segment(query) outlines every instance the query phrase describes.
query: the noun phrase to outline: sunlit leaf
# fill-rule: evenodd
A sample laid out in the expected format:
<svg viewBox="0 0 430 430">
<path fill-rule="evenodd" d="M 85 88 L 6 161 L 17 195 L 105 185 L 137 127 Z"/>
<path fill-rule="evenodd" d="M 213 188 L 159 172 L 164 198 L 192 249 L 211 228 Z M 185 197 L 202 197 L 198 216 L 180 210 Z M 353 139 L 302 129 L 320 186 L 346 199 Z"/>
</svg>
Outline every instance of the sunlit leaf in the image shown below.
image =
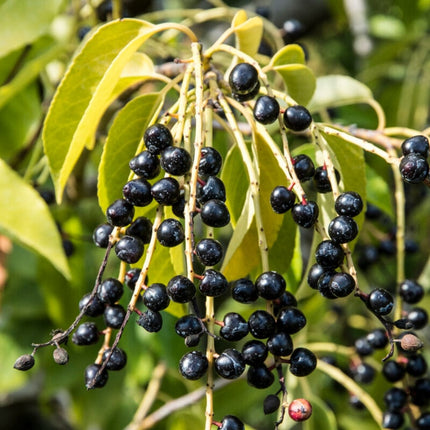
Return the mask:
<svg viewBox="0 0 430 430">
<path fill-rule="evenodd" d="M 3 207 L 0 213 L 0 228 L 2 233 L 20 242 L 47 259 L 67 278 L 70 276 L 68 265 L 63 249 L 59 233 L 51 214 L 45 202 L 34 188 L 29 185 L 15 172 L 7 166 L 5 162 L 0 159 L 0 202 L 2 202 Z"/>
<path fill-rule="evenodd" d="M 315 91 L 311 100 L 308 105 L 308 108 L 312 111 L 316 111 L 332 107 L 361 103 L 365 103 L 368 99 L 373 99 L 373 95 L 370 89 L 365 85 L 355 79 L 348 76 L 338 75 L 330 75 L 317 78 Z"/>
<path fill-rule="evenodd" d="M 255 56 L 260 45 L 263 32 L 263 20 L 259 17 L 255 17 L 248 19 L 245 10 L 239 10 L 233 19 L 232 23 L 236 36 L 236 47 L 247 55 Z"/>
<path fill-rule="evenodd" d="M 110 100 L 111 94 L 118 82 L 122 71 L 142 43 L 157 31 L 157 27 L 147 22 L 133 19 L 126 19 L 119 21 L 114 21 L 103 26 L 93 34 L 74 59 L 58 89 L 49 110 L 43 133 L 44 144 L 56 190 L 57 201 L 61 201 L 63 191 L 67 180 L 90 136 L 94 134 L 98 123 Z"/>
<path fill-rule="evenodd" d="M 2 42 L 0 45 L 0 58 L 8 53 L 32 42 L 49 31 L 49 26 L 60 10 L 65 1 L 61 0 L 44 0 L 35 4 L 34 0 L 7 0 L 0 5 L 0 39 Z"/>
<path fill-rule="evenodd" d="M 109 131 L 108 137 L 105 143 L 101 160 L 99 167 L 98 186 L 98 194 L 99 204 L 103 212 L 115 200 L 122 197 L 122 189 L 127 180 L 130 173 L 129 162 L 136 153 L 137 148 L 145 130 L 160 110 L 164 99 L 157 93 L 148 93 L 132 100 L 118 113 Z"/>
<path fill-rule="evenodd" d="M 302 47 L 296 44 L 288 44 L 282 48 L 277 52 L 273 56 L 269 66 L 273 67 L 278 66 L 282 66 L 290 64 L 305 64 L 305 55 Z"/>
</svg>

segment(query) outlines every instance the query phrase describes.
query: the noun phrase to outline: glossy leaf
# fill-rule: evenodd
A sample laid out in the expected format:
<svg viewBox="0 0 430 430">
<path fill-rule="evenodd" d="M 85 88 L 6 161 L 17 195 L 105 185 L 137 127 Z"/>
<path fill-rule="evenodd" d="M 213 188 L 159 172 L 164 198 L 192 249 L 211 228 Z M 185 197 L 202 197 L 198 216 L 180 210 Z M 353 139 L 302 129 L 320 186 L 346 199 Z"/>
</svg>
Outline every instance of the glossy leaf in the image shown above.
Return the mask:
<svg viewBox="0 0 430 430">
<path fill-rule="evenodd" d="M 368 99 L 373 99 L 373 95 L 370 89 L 365 85 L 355 79 L 348 76 L 338 75 L 329 75 L 327 76 L 319 77 L 316 82 L 316 88 L 311 101 L 309 103 L 308 108 L 313 111 L 339 106 L 360 103 L 365 103 Z"/>
<path fill-rule="evenodd" d="M 64 0 L 45 0 L 36 4 L 33 0 L 7 0 L 0 5 L 0 39 L 2 42 L 0 45 L 0 57 L 27 44 L 31 43 L 42 35 L 48 33 L 50 25 L 64 3 Z"/>
<path fill-rule="evenodd" d="M 142 43 L 157 31 L 157 27 L 143 21 L 131 19 L 126 19 L 106 24 L 93 34 L 74 59 L 58 89 L 48 112 L 43 133 L 44 144 L 56 190 L 57 201 L 61 201 L 63 191 L 67 180 L 88 140 L 95 132 L 98 123 L 110 100 L 111 94 L 118 82 L 122 71 Z"/>
<path fill-rule="evenodd" d="M 316 79 L 311 69 L 305 65 L 301 64 L 291 64 L 287 65 L 274 66 L 273 69 L 281 75 L 287 88 L 288 95 L 294 99 L 299 105 L 307 105 L 312 97 L 316 87 Z"/>
<path fill-rule="evenodd" d="M 103 149 L 103 153 L 99 167 L 98 184 L 98 196 L 99 204 L 103 212 L 115 200 L 122 197 L 122 188 L 127 181 L 130 173 L 129 162 L 136 152 L 145 130 L 160 110 L 164 99 L 157 93 L 148 93 L 132 100 L 118 113 L 111 127 Z"/>
<path fill-rule="evenodd" d="M 248 19 L 245 11 L 243 10 L 238 11 L 233 19 L 232 23 L 236 36 L 236 47 L 247 55 L 252 56 L 256 55 L 261 42 L 263 31 L 263 20 L 258 16 Z"/>
<path fill-rule="evenodd" d="M 270 63 L 270 67 L 281 66 L 292 64 L 302 64 L 304 65 L 306 61 L 304 52 L 302 47 L 296 44 L 288 44 L 275 53 Z"/>
<path fill-rule="evenodd" d="M 0 160 L 0 200 L 4 206 L 0 213 L 0 229 L 2 233 L 20 242 L 47 259 L 66 277 L 70 277 L 68 265 L 62 246 L 62 244 L 58 230 L 46 204 L 37 192 L 32 187 L 22 180 L 20 176 L 6 165 L 4 161 Z M 31 216 L 29 216 L 29 210 L 31 210 Z"/>
</svg>

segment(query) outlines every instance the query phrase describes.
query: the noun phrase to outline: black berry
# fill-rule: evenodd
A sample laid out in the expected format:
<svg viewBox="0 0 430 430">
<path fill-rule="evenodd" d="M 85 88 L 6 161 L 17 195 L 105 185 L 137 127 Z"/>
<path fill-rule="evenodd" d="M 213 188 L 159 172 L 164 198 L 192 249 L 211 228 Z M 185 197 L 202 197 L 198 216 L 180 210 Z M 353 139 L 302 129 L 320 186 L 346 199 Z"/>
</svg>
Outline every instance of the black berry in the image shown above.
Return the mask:
<svg viewBox="0 0 430 430">
<path fill-rule="evenodd" d="M 111 305 L 117 302 L 121 297 L 123 293 L 123 287 L 122 283 L 118 280 L 114 278 L 107 278 L 100 284 L 97 293 L 98 297 L 102 303 Z"/>
<path fill-rule="evenodd" d="M 229 83 L 233 93 L 240 95 L 246 95 L 252 92 L 256 87 L 259 83 L 258 78 L 258 72 L 255 67 L 248 63 L 238 63 L 232 70 L 229 76 Z"/>
<path fill-rule="evenodd" d="M 270 96 L 265 95 L 261 96 L 256 100 L 253 111 L 254 117 L 257 121 L 263 124 L 270 124 L 274 122 L 278 117 L 280 111 L 280 107 L 278 102 L 275 98 Z"/>
<path fill-rule="evenodd" d="M 313 177 L 313 183 L 318 193 L 327 193 L 332 191 L 332 187 L 326 166 L 319 166 L 315 169 L 315 173 Z M 335 169 L 335 176 L 338 184 L 340 180 L 340 175 L 337 169 Z"/>
<path fill-rule="evenodd" d="M 284 123 L 286 127 L 294 131 L 302 131 L 308 128 L 312 121 L 312 117 L 309 111 L 303 106 L 299 105 L 294 105 L 296 106 L 291 106 L 286 109 L 283 116 Z"/>
<path fill-rule="evenodd" d="M 329 288 L 333 295 L 337 297 L 346 297 L 354 291 L 356 284 L 354 279 L 349 273 L 341 272 L 339 273 L 335 273 L 331 278 L 329 282 Z"/>
<path fill-rule="evenodd" d="M 258 292 L 261 297 L 267 300 L 273 300 L 279 298 L 284 292 L 286 288 L 286 283 L 283 277 L 278 273 L 274 271 L 270 271 L 262 273 L 256 280 L 255 283 Z"/>
<path fill-rule="evenodd" d="M 168 297 L 166 286 L 160 283 L 154 283 L 145 290 L 143 294 L 143 302 L 148 309 L 155 311 L 159 311 L 167 308 L 170 302 L 169 295 Z"/>
<path fill-rule="evenodd" d="M 226 198 L 226 192 L 224 184 L 221 179 L 215 176 L 211 176 L 207 178 L 205 185 L 198 184 L 197 191 L 197 198 L 198 202 L 202 205 L 210 200 L 215 199 L 225 202 Z"/>
<path fill-rule="evenodd" d="M 157 231 L 157 238 L 161 245 L 168 247 L 173 247 L 178 245 L 184 241 L 185 236 L 183 226 L 178 220 L 171 218 L 163 220 Z"/>
<path fill-rule="evenodd" d="M 125 309 L 119 304 L 114 304 L 116 305 L 111 305 L 106 307 L 104 313 L 104 319 L 106 326 L 112 328 L 116 329 L 120 328 L 124 320 L 126 313 Z"/>
<path fill-rule="evenodd" d="M 342 244 L 350 242 L 355 239 L 358 233 L 358 227 L 356 223 L 353 218 L 348 216 L 340 215 L 331 220 L 328 227 L 328 232 L 330 237 L 334 242 Z"/>
<path fill-rule="evenodd" d="M 125 367 L 125 366 L 127 362 L 127 356 L 125 352 L 121 349 L 117 347 L 113 350 L 113 351 L 108 361 L 107 362 L 106 369 L 110 371 L 116 371 L 120 370 Z M 103 361 L 105 361 L 110 353 L 111 352 L 111 348 L 107 348 L 103 353 Z"/>
<path fill-rule="evenodd" d="M 409 153 L 402 158 L 399 165 L 399 168 L 402 178 L 405 182 L 415 184 L 423 182 L 427 176 L 429 172 L 429 166 L 426 160 L 423 156 L 416 153 Z"/>
<path fill-rule="evenodd" d="M 245 362 L 243 358 L 241 353 L 235 349 L 231 348 L 224 351 L 216 358 L 214 363 L 216 372 L 223 378 L 228 379 L 236 379 L 244 372 L 245 368 Z"/>
<path fill-rule="evenodd" d="M 341 246 L 330 240 L 323 240 L 317 247 L 315 252 L 315 256 L 317 263 L 321 266 L 326 269 L 334 269 L 338 267 L 342 264 L 344 257 L 344 252 Z"/>
<path fill-rule="evenodd" d="M 211 147 L 204 147 L 201 151 L 201 155 L 198 172 L 201 177 L 205 178 L 209 176 L 216 176 L 219 172 L 221 168 L 222 164 L 222 158 L 219 152 L 215 148 Z"/>
<path fill-rule="evenodd" d="M 169 146 L 173 145 L 173 139 L 172 135 L 170 131 L 167 127 L 162 124 L 154 124 L 146 129 L 144 136 L 144 142 L 149 152 L 155 155 L 160 154 L 162 150 Z"/>
<path fill-rule="evenodd" d="M 142 178 L 138 178 L 130 181 L 125 184 L 123 188 L 123 195 L 125 200 L 129 203 L 135 206 L 142 207 L 149 205 L 152 202 L 153 198 L 151 194 L 151 185 L 146 179 Z"/>
<path fill-rule="evenodd" d="M 268 338 L 267 345 L 268 349 L 273 355 L 278 356 L 287 356 L 291 354 L 293 350 L 293 343 L 291 337 L 286 332 L 280 331 Z"/>
<path fill-rule="evenodd" d="M 163 321 L 160 312 L 148 309 L 140 315 L 137 321 L 137 324 L 142 327 L 147 331 L 152 333 L 153 332 L 157 332 L 161 330 Z"/>
<path fill-rule="evenodd" d="M 401 298 L 407 303 L 411 304 L 415 304 L 419 302 L 423 298 L 424 294 L 424 290 L 422 286 L 416 282 L 412 280 L 407 279 L 400 284 L 400 290 L 399 288 Z"/>
<path fill-rule="evenodd" d="M 380 288 L 374 290 L 369 294 L 367 302 L 369 307 L 375 314 L 380 315 L 385 315 L 389 314 L 392 310 L 394 306 L 393 298 L 389 292 L 384 289 Z"/>
<path fill-rule="evenodd" d="M 295 204 L 291 210 L 292 217 L 295 223 L 304 228 L 311 228 L 315 223 L 318 217 L 319 213 L 319 209 L 317 203 L 313 201 L 308 201 L 305 203 L 299 203 Z"/>
<path fill-rule="evenodd" d="M 224 316 L 223 321 L 224 325 L 222 327 L 220 331 L 220 336 L 224 339 L 230 341 L 237 341 L 241 339 L 247 335 L 249 331 L 248 323 L 240 314 L 233 312 L 229 312 Z"/>
<path fill-rule="evenodd" d="M 130 169 L 138 176 L 147 179 L 152 179 L 158 176 L 161 170 L 160 166 L 160 162 L 158 157 L 148 151 L 144 151 L 139 154 L 130 160 L 129 165 Z"/>
<path fill-rule="evenodd" d="M 96 228 L 93 233 L 92 238 L 95 245 L 101 248 L 107 248 L 109 243 L 109 237 L 113 230 L 113 226 L 109 224 L 105 223 L 98 226 Z"/>
<path fill-rule="evenodd" d="M 103 314 L 105 306 L 96 295 L 91 299 L 91 302 L 86 309 L 84 313 L 86 315 L 91 317 L 95 317 Z M 81 312 L 83 308 L 87 305 L 90 300 L 91 294 L 89 293 L 85 295 L 84 295 L 80 301 L 79 302 L 79 309 Z"/>
<path fill-rule="evenodd" d="M 152 234 L 152 222 L 147 218 L 142 216 L 135 219 L 126 230 L 126 235 L 137 237 L 141 240 L 143 244 L 149 244 Z"/>
<path fill-rule="evenodd" d="M 177 180 L 168 176 L 167 178 L 163 178 L 153 184 L 151 191 L 153 198 L 160 204 L 167 205 L 171 205 L 175 203 L 179 199 L 180 195 L 180 186 Z"/>
<path fill-rule="evenodd" d="M 175 302 L 184 303 L 188 302 L 193 299 L 195 295 L 196 289 L 193 283 L 186 277 L 182 275 L 177 275 L 170 280 L 167 285 L 167 292 L 170 298 Z"/>
<path fill-rule="evenodd" d="M 259 297 L 257 289 L 252 281 L 245 278 L 241 278 L 233 282 L 232 286 L 231 295 L 232 293 L 232 298 L 238 302 L 243 303 L 251 303 L 256 301 Z"/>
<path fill-rule="evenodd" d="M 114 202 L 107 208 L 106 213 L 107 219 L 110 224 L 114 226 L 127 226 L 132 222 L 134 214 L 134 208 L 132 204 L 123 199 L 119 199 Z"/>
<path fill-rule="evenodd" d="M 298 309 L 294 307 L 290 307 L 281 310 L 278 316 L 277 321 L 277 326 L 278 330 L 289 334 L 293 334 L 299 332 L 306 324 L 306 318 L 304 314 Z"/>
<path fill-rule="evenodd" d="M 221 422 L 221 426 L 218 430 L 243 430 L 245 429 L 244 425 L 241 420 L 239 420 L 236 416 L 230 415 L 226 415 Z"/>
<path fill-rule="evenodd" d="M 212 269 L 206 269 L 203 274 L 203 278 L 199 284 L 199 289 L 202 294 L 206 296 L 216 297 L 222 295 L 228 290 L 229 286 L 228 282 L 222 273 Z"/>
<path fill-rule="evenodd" d="M 429 154 L 429 143 L 428 138 L 422 135 L 418 135 L 407 139 L 402 143 L 401 148 L 403 155 L 407 155 L 411 153 L 415 153 L 427 158 Z"/>
<path fill-rule="evenodd" d="M 253 340 L 246 342 L 242 348 L 242 355 L 244 359 L 246 364 L 250 365 L 255 366 L 263 364 L 268 355 L 268 349 L 266 345 L 262 342 L 257 340 Z"/>
<path fill-rule="evenodd" d="M 313 177 L 315 173 L 315 169 L 314 164 L 310 157 L 304 154 L 300 154 L 292 158 L 292 162 L 297 176 L 300 181 L 304 182 L 309 180 Z"/>
<path fill-rule="evenodd" d="M 87 388 L 91 386 L 95 388 L 101 388 L 105 386 L 108 380 L 108 371 L 105 369 L 101 372 L 97 378 L 96 376 L 102 365 L 94 363 L 86 367 L 85 372 L 85 384 Z M 96 379 L 94 383 L 93 383 L 95 377 Z"/>
<path fill-rule="evenodd" d="M 178 335 L 185 338 L 191 335 L 195 335 L 202 332 L 202 324 L 199 318 L 194 315 L 185 315 L 177 320 L 175 326 L 175 330 Z"/>
<path fill-rule="evenodd" d="M 211 227 L 223 227 L 227 225 L 230 221 L 230 215 L 226 205 L 220 200 L 214 199 L 206 202 L 203 206 L 200 213 L 201 218 L 203 223 Z"/>
<path fill-rule="evenodd" d="M 72 336 L 72 342 L 80 346 L 95 344 L 99 339 L 99 332 L 95 323 L 91 322 L 86 322 L 79 325 L 75 331 Z"/>
<path fill-rule="evenodd" d="M 115 252 L 117 256 L 120 260 L 125 262 L 129 264 L 133 264 L 137 262 L 143 256 L 144 246 L 142 242 L 139 238 L 132 236 L 125 235 L 118 241 L 115 247 Z"/>
<path fill-rule="evenodd" d="M 192 160 L 190 155 L 188 151 L 183 148 L 179 147 L 170 146 L 163 150 L 160 157 L 161 167 L 168 173 L 175 176 L 181 176 L 186 174 L 190 169 L 192 164 Z"/>
<path fill-rule="evenodd" d="M 283 186 L 278 186 L 273 189 L 270 198 L 270 204 L 275 213 L 282 214 L 293 208 L 296 199 L 295 195 L 292 191 L 287 188 Z"/>
<path fill-rule="evenodd" d="M 296 348 L 291 355 L 290 360 L 290 365 L 289 369 L 292 374 L 299 377 L 306 376 L 313 372 L 317 365 L 317 361 L 316 357 L 313 352 L 305 348 Z"/>
<path fill-rule="evenodd" d="M 248 384 L 258 389 L 263 389 L 267 388 L 273 384 L 275 378 L 273 374 L 264 364 L 262 364 L 255 366 L 249 366 L 247 374 L 247 380 Z"/>
<path fill-rule="evenodd" d="M 335 202 L 335 209 L 338 214 L 347 216 L 354 217 L 361 213 L 363 206 L 363 202 L 359 194 L 353 191 L 343 193 L 338 196 Z"/>
<path fill-rule="evenodd" d="M 191 380 L 195 380 L 199 379 L 206 373 L 208 366 L 208 361 L 205 355 L 198 351 L 192 351 L 185 354 L 181 359 L 179 364 L 179 368 L 182 375 L 187 379 Z"/>
<path fill-rule="evenodd" d="M 258 310 L 253 312 L 249 318 L 248 323 L 250 332 L 255 338 L 260 339 L 268 338 L 270 336 L 275 332 L 276 323 L 272 315 L 266 311 L 262 310 Z"/>
<path fill-rule="evenodd" d="M 195 248 L 195 252 L 199 260 L 203 265 L 208 266 L 213 266 L 220 262 L 223 256 L 223 248 L 220 242 L 214 239 L 209 238 L 205 238 L 198 242 Z"/>
</svg>

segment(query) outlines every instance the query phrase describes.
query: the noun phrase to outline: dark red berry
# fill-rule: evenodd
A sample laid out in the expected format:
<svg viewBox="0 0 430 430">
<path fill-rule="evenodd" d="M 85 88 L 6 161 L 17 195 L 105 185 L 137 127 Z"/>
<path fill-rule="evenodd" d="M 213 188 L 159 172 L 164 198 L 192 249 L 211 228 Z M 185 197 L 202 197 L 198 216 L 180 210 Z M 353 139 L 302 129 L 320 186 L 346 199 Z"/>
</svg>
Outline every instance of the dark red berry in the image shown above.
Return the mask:
<svg viewBox="0 0 430 430">
<path fill-rule="evenodd" d="M 312 407 L 310 403 L 305 399 L 295 399 L 289 404 L 288 411 L 290 418 L 297 422 L 301 422 L 309 419 L 312 414 Z"/>
<path fill-rule="evenodd" d="M 294 131 L 302 131 L 308 128 L 312 122 L 312 117 L 310 113 L 304 106 L 299 105 L 295 105 L 287 108 L 284 113 L 283 118 L 285 126 L 290 129 Z"/>
<path fill-rule="evenodd" d="M 277 120 L 280 111 L 280 107 L 278 102 L 275 98 L 270 96 L 265 95 L 261 96 L 256 100 L 253 111 L 254 117 L 257 121 L 263 124 L 270 124 Z"/>
<path fill-rule="evenodd" d="M 123 199 L 119 199 L 114 202 L 107 208 L 106 213 L 107 219 L 110 224 L 114 226 L 127 226 L 132 222 L 134 214 L 134 206 Z"/>
<path fill-rule="evenodd" d="M 283 186 L 278 186 L 273 189 L 270 198 L 270 203 L 272 208 L 276 213 L 281 214 L 285 213 L 293 207 L 296 199 L 295 193 L 287 188 Z"/>
<path fill-rule="evenodd" d="M 125 235 L 118 241 L 115 247 L 115 252 L 117 256 L 120 260 L 125 262 L 129 264 L 133 264 L 139 261 L 143 254 L 144 246 L 142 242 L 139 238 L 132 236 Z"/>
<path fill-rule="evenodd" d="M 169 146 L 173 145 L 173 139 L 172 135 L 170 131 L 167 127 L 162 124 L 154 124 L 146 129 L 144 136 L 144 141 L 148 151 L 153 154 L 156 155 L 161 153 L 161 151 Z"/>
<path fill-rule="evenodd" d="M 201 378 L 206 372 L 208 368 L 208 361 L 205 355 L 198 351 L 192 351 L 185 354 L 181 359 L 179 365 L 179 369 L 182 375 L 187 379 L 192 380 L 196 380 Z"/>
</svg>

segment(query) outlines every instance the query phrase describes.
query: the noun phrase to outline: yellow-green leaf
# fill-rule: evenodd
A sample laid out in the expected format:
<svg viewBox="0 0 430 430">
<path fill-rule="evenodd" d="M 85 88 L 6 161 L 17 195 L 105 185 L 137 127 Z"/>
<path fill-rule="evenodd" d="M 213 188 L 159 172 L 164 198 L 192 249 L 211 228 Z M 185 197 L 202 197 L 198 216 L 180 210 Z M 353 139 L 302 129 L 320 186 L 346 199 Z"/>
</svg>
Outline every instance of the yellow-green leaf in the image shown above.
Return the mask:
<svg viewBox="0 0 430 430">
<path fill-rule="evenodd" d="M 1 232 L 31 249 L 47 259 L 66 277 L 70 277 L 69 269 L 58 230 L 49 210 L 47 205 L 34 188 L 29 185 L 1 159 L 0 162 L 0 201 L 3 206 L 0 211 L 0 228 Z"/>
<path fill-rule="evenodd" d="M 5 0 L 0 6 L 0 39 L 2 43 L 0 45 L 0 57 L 21 47 L 32 42 L 49 31 L 50 24 L 59 12 L 64 2 L 63 0 L 45 0 L 36 2 L 33 0 Z"/>
<path fill-rule="evenodd" d="M 110 96 L 117 84 L 123 70 L 141 44 L 158 30 L 157 26 L 144 21 L 132 19 L 125 19 L 106 24 L 93 34 L 74 59 L 58 89 L 49 110 L 45 123 L 43 134 L 44 145 L 56 191 L 57 201 L 61 201 L 62 195 L 66 182 L 85 146 L 95 132 L 98 123 L 110 100 Z"/>
<path fill-rule="evenodd" d="M 164 99 L 159 93 L 148 93 L 132 100 L 118 113 L 111 127 L 103 149 L 103 153 L 99 167 L 98 182 L 98 196 L 99 204 L 103 212 L 115 200 L 122 197 L 122 188 L 127 181 L 130 172 L 129 165 L 129 161 L 136 153 L 137 148 L 145 130 L 160 110 Z"/>
<path fill-rule="evenodd" d="M 329 75 L 327 76 L 319 77 L 316 82 L 316 88 L 312 99 L 309 103 L 308 108 L 313 111 L 339 106 L 360 103 L 364 103 L 368 100 L 373 98 L 371 90 L 365 85 L 353 78 L 341 75 Z"/>
<path fill-rule="evenodd" d="M 301 64 L 290 64 L 275 66 L 272 68 L 277 71 L 282 77 L 287 88 L 288 95 L 294 99 L 299 105 L 307 105 L 312 97 L 316 87 L 316 79 L 311 69 L 305 65 Z"/>
<path fill-rule="evenodd" d="M 258 51 L 263 33 L 263 20 L 258 16 L 248 19 L 245 11 L 243 10 L 238 11 L 233 19 L 232 23 L 236 36 L 236 47 L 249 56 L 255 56 Z"/>
<path fill-rule="evenodd" d="M 296 44 L 288 44 L 282 48 L 273 56 L 271 61 L 268 67 L 282 66 L 292 64 L 305 64 L 305 55 L 302 47 Z"/>
</svg>

